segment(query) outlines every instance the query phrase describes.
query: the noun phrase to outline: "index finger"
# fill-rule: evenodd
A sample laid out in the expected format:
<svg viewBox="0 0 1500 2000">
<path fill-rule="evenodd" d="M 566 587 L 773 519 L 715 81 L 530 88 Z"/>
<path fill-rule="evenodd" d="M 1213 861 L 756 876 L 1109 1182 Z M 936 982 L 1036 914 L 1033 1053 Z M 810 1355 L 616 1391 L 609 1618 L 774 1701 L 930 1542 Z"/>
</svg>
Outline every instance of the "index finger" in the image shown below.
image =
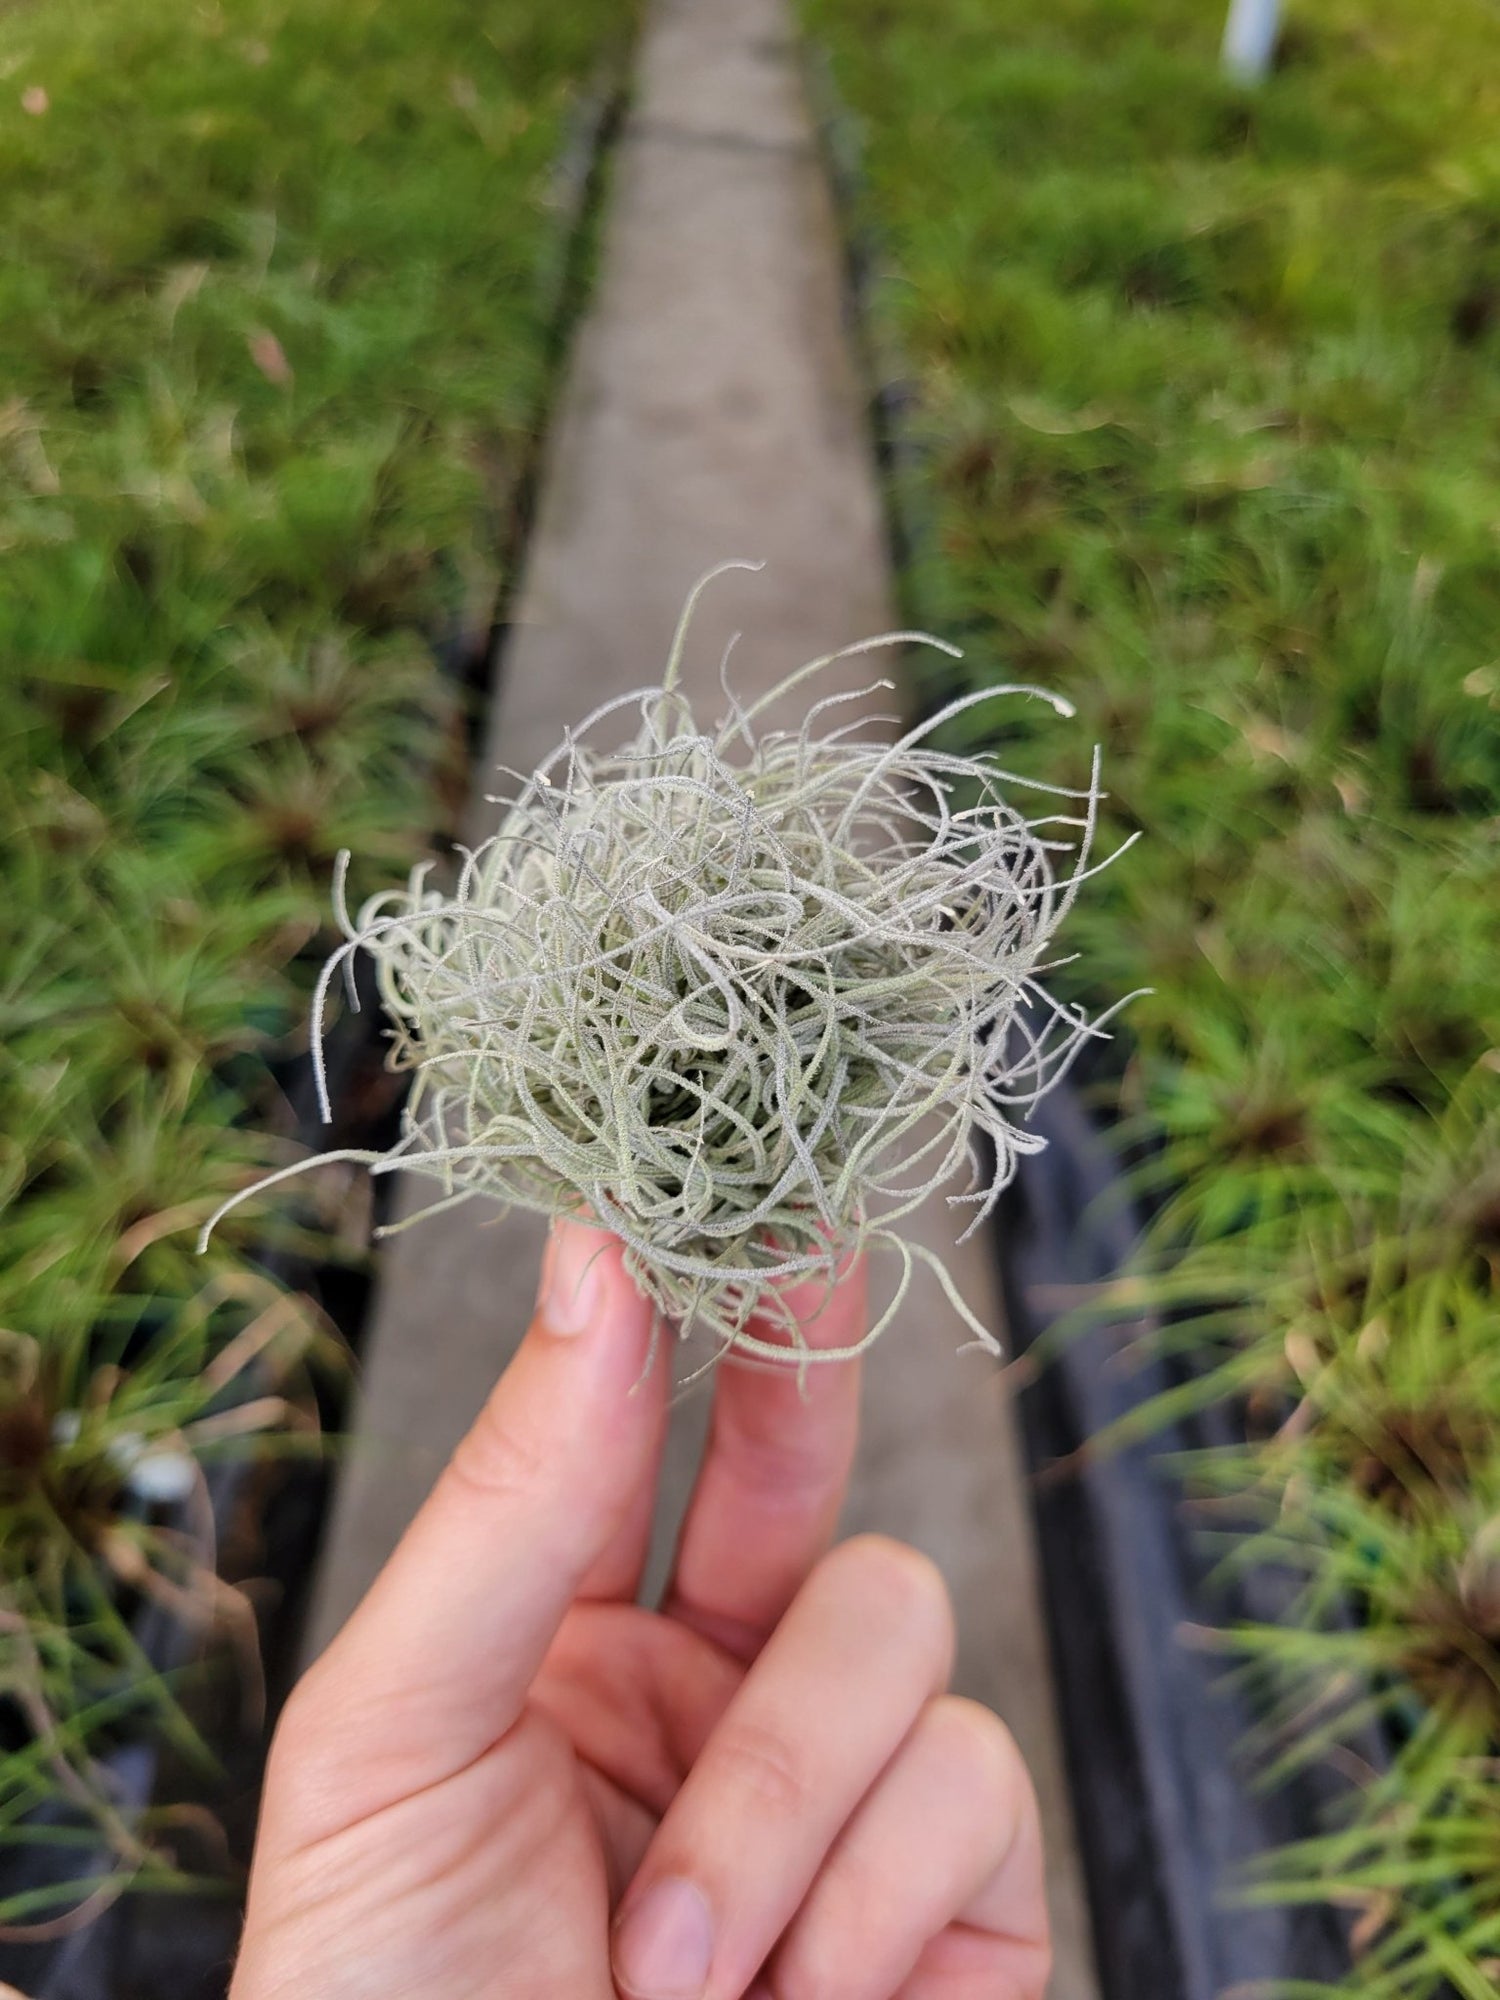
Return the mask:
<svg viewBox="0 0 1500 2000">
<path fill-rule="evenodd" d="M 857 1444 L 861 1366 L 856 1360 L 810 1364 L 800 1376 L 795 1366 L 751 1362 L 731 1355 L 719 1363 L 709 1441 L 682 1530 L 664 1610 L 746 1660 L 756 1655 L 833 1539 Z M 785 1297 L 811 1349 L 855 1346 L 867 1328 L 867 1292 L 864 1260 L 858 1258 L 830 1292 L 818 1282 L 796 1287 Z"/>
<path fill-rule="evenodd" d="M 655 1477 L 670 1369 L 654 1352 L 654 1311 L 625 1272 L 619 1240 L 576 1222 L 561 1222 L 549 1243 L 536 1317 L 488 1403 L 369 1593 L 294 1696 L 325 1768 L 330 1756 L 338 1761 L 337 1813 L 345 1823 L 465 1767 L 501 1737 L 521 1713 L 531 1681 L 579 1587 L 627 1520 L 639 1487 Z"/>
</svg>

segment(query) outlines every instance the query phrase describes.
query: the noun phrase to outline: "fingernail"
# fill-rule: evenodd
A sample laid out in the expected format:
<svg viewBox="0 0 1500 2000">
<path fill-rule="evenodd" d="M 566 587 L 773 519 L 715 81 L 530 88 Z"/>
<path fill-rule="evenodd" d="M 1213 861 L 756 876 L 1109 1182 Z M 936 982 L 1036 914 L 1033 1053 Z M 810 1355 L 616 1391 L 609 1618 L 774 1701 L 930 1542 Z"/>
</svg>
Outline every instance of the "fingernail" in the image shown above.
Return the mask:
<svg viewBox="0 0 1500 2000">
<path fill-rule="evenodd" d="M 615 1978 L 632 2000 L 700 2000 L 707 1983 L 713 1952 L 712 1914 L 704 1894 L 693 1882 L 680 1878 L 667 1878 L 652 1885 L 626 1913 L 615 1934 L 613 1953 Z"/>
<path fill-rule="evenodd" d="M 565 1338 L 584 1332 L 595 1316 L 602 1278 L 601 1257 L 609 1241 L 603 1232 L 567 1220 L 554 1223 L 544 1260 L 538 1304 L 539 1317 L 551 1333 Z"/>
</svg>

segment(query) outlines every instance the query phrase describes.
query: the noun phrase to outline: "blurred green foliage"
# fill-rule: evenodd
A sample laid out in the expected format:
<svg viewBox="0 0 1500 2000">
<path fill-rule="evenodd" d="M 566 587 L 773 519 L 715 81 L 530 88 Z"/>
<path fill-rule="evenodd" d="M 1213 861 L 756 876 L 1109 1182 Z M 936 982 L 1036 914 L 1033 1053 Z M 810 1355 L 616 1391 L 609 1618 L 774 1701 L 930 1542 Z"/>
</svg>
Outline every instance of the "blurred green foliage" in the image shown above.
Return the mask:
<svg viewBox="0 0 1500 2000">
<path fill-rule="evenodd" d="M 120 1592 L 211 1601 L 212 1585 L 144 1513 L 130 1475 L 144 1452 L 205 1456 L 303 1421 L 288 1371 L 323 1334 L 311 1304 L 287 1298 L 256 1267 L 252 1229 L 232 1226 L 195 1258 L 194 1225 L 271 1156 L 290 1124 L 268 1061 L 294 1049 L 305 964 L 318 953 L 331 857 L 344 844 L 379 871 L 408 862 L 462 799 L 464 742 L 459 698 L 436 668 L 437 641 L 482 646 L 500 582 L 497 549 L 544 393 L 558 234 L 555 173 L 573 103 L 627 17 L 600 0 L 543 10 L 501 0 L 72 0 L 0 12 L 0 830 L 6 861 L 0 939 L 0 1684 L 35 1737 L 0 1778 L 0 1846 L 32 1837 L 27 1816 L 40 1799 L 70 1796 L 131 1869 L 172 1870 L 92 1785 L 92 1751 L 125 1705 L 152 1707 L 181 1735 L 169 1692 L 144 1672 L 119 1610 Z M 304 1202 L 298 1223 L 260 1220 L 260 1240 L 321 1241 Z M 257 1423 L 232 1409 L 249 1359 L 263 1368 Z M 52 1915 L 52 1893 L 0 1906 L 0 1922 Z"/>
<path fill-rule="evenodd" d="M 909 610 L 968 647 L 968 682 L 1029 677 L 1072 698 L 1083 725 L 1006 732 L 1007 764 L 1081 784 L 1091 743 L 1103 745 L 1111 830 L 1146 835 L 1071 918 L 1081 998 L 1152 987 L 1129 1011 L 1124 1137 L 1147 1149 L 1137 1179 L 1160 1206 L 1142 1266 L 1115 1300 L 1171 1307 L 1167 1344 L 1192 1358 L 1176 1405 L 1229 1395 L 1244 1416 L 1245 1448 L 1193 1468 L 1240 1513 L 1226 1561 L 1279 1557 L 1308 1575 L 1297 1626 L 1245 1636 L 1279 1760 L 1336 1751 L 1378 1716 L 1396 1757 L 1389 1775 L 1357 1777 L 1348 1825 L 1267 1866 L 1256 1893 L 1332 1896 L 1356 1910 L 1357 1992 L 1493 1995 L 1500 1975 L 1500 1551 L 1500 960 L 1500 20 L 1486 0 L 1290 6 L 1275 74 L 1250 92 L 1217 71 L 1222 9 L 1187 0 L 803 0 L 859 129 L 868 224 L 884 252 L 873 336 L 919 389 L 912 424 L 923 449 L 893 497 L 917 530 Z"/>
</svg>

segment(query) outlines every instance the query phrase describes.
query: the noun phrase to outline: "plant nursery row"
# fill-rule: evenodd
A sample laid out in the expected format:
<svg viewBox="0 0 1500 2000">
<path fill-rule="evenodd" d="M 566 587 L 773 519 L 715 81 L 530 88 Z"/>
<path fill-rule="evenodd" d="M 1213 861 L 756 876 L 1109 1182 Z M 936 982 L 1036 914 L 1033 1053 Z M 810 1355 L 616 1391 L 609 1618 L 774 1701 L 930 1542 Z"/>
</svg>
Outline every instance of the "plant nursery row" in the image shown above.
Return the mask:
<svg viewBox="0 0 1500 2000">
<path fill-rule="evenodd" d="M 78 1 L 8 9 L 0 23 L 0 774 L 7 884 L 0 916 L 0 1577 L 0 1975 L 19 1979 L 132 1883 L 185 1892 L 226 1865 L 188 1649 L 147 1644 L 151 1624 L 223 1639 L 237 1705 L 255 1705 L 255 1629 L 275 1608 L 225 1579 L 264 1573 L 254 1506 L 226 1523 L 204 1476 L 217 1462 L 302 1455 L 331 1405 L 344 1340 L 330 1296 L 365 1250 L 358 1190 L 326 1186 L 228 1223 L 199 1258 L 196 1227 L 226 1193 L 284 1159 L 302 1120 L 305 997 L 332 923 L 326 903 L 333 856 L 346 846 L 383 878 L 455 825 L 466 792 L 466 705 L 483 671 L 553 356 L 565 221 L 556 170 L 620 19 L 599 0 L 540 10 L 503 0 Z M 122 1803 L 117 1755 L 155 1734 L 192 1779 L 183 1792 Z M 394 1110 L 376 1054 L 353 1068 L 343 1113 L 368 1129 Z M 330 1274 L 321 1300 L 293 1282 L 316 1267 Z M 213 1528 L 237 1541 L 216 1574 Z"/>
<path fill-rule="evenodd" d="M 1349 1970 L 1275 1991 L 1490 1997 L 1500 1988 L 1500 414 L 1500 23 L 1481 0 L 1290 8 L 1272 75 L 1252 90 L 1219 73 L 1220 10 L 1177 0 L 806 1 L 804 13 L 855 134 L 860 182 L 853 228 L 875 252 L 866 328 L 902 447 L 888 454 L 911 614 L 966 647 L 965 685 L 1021 678 L 1067 695 L 1080 720 L 1005 727 L 1003 761 L 1049 783 L 1084 784 L 1094 743 L 1103 751 L 1108 847 L 1142 836 L 1077 906 L 1063 985 L 1095 1008 L 1142 987 L 1091 1095 L 1146 1233 L 1127 1274 L 1067 1320 L 1152 1315 L 1151 1395 L 1089 1448 L 1097 1456 L 1211 1408 L 1219 1442 L 1176 1466 L 1225 1577 L 1272 1571 L 1287 1583 L 1282 1616 L 1243 1620 L 1221 1652 L 1257 1717 L 1256 1766 L 1272 1782 L 1315 1766 L 1337 1781 L 1294 1843 L 1256 1858 L 1224 1892 L 1336 1906 Z"/>
</svg>

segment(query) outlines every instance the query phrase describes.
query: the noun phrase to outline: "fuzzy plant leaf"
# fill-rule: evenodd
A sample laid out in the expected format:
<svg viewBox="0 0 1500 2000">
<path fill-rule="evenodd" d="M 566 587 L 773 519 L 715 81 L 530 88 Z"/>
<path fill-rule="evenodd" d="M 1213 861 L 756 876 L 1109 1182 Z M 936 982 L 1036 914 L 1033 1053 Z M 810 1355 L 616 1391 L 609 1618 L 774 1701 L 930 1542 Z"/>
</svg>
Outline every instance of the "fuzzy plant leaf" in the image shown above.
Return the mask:
<svg viewBox="0 0 1500 2000">
<path fill-rule="evenodd" d="M 359 950 L 373 958 L 394 1037 L 393 1062 L 413 1075 L 401 1138 L 386 1155 L 359 1154 L 378 1172 L 405 1169 L 437 1178 L 448 1202 L 479 1196 L 550 1215 L 586 1215 L 623 1238 L 633 1279 L 674 1329 L 767 1362 L 837 1361 L 856 1349 L 809 1348 L 784 1295 L 810 1279 L 832 1286 L 851 1251 L 888 1248 L 898 1260 L 895 1296 L 866 1337 L 873 1340 L 898 1310 L 918 1258 L 933 1264 L 955 1308 L 988 1347 L 994 1338 L 958 1295 L 939 1261 L 895 1226 L 940 1188 L 982 1222 L 1023 1155 L 1040 1149 L 1025 1114 L 1102 1022 L 1089 1022 L 1046 991 L 1058 929 L 1090 870 L 1099 781 L 1082 794 L 1052 788 L 1031 818 L 1008 795 L 1021 785 L 987 758 L 945 753 L 931 739 L 957 710 L 998 694 L 1038 697 L 1066 715 L 1067 704 L 1037 688 L 1012 687 L 967 697 L 891 741 L 888 717 L 844 718 L 872 689 L 816 698 L 798 731 L 763 726 L 765 712 L 845 658 L 926 635 L 889 633 L 808 664 L 752 706 L 737 702 L 723 671 L 724 717 L 704 727 L 677 682 L 693 592 L 662 683 L 599 707 L 506 799 L 499 831 L 466 856 L 451 889 L 432 886 L 430 864 L 349 914 L 339 874 L 335 901 L 347 941 L 326 965 L 315 1004 L 318 1032 L 331 983 Z M 634 724 L 618 748 L 598 740 L 623 715 Z"/>
</svg>

